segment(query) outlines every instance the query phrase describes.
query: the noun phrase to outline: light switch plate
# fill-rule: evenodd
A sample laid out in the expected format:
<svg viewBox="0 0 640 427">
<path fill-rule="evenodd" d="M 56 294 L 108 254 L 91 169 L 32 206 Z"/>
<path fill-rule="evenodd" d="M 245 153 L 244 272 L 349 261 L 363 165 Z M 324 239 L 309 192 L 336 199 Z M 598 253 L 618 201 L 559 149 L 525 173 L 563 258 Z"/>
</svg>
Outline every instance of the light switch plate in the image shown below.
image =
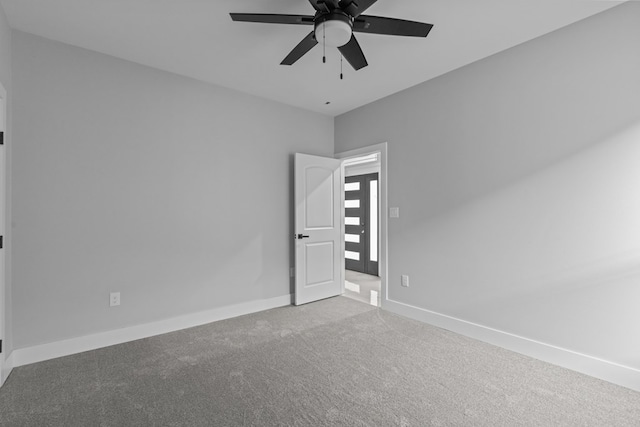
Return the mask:
<svg viewBox="0 0 640 427">
<path fill-rule="evenodd" d="M 389 212 L 390 210 L 389 214 L 390 218 L 399 218 L 399 207 L 390 207 Z"/>
</svg>

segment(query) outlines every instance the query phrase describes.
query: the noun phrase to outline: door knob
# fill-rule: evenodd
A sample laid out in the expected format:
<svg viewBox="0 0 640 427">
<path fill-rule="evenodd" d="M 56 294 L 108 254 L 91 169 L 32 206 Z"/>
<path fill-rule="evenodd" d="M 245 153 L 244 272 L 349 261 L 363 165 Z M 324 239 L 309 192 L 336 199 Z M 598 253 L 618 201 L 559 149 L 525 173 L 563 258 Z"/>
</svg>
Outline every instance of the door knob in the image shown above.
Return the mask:
<svg viewBox="0 0 640 427">
<path fill-rule="evenodd" d="M 298 239 L 309 238 L 309 235 L 297 234 L 298 235 L 294 237 Z"/>
</svg>

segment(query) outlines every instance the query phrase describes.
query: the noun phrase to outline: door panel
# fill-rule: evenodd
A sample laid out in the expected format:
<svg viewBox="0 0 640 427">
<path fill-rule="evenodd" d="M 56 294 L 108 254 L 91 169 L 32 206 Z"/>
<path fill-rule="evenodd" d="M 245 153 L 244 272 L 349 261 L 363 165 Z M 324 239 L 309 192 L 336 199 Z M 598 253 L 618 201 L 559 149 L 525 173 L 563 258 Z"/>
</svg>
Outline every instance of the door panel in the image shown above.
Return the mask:
<svg viewBox="0 0 640 427">
<path fill-rule="evenodd" d="M 307 287 L 325 284 L 333 280 L 333 272 L 335 267 L 334 262 L 334 255 L 335 247 L 333 242 L 320 242 L 318 243 L 309 243 L 304 245 L 305 251 L 306 273 L 305 286 Z"/>
<path fill-rule="evenodd" d="M 364 191 L 363 180 L 359 177 L 346 177 L 344 186 L 345 194 L 345 235 L 354 236 L 349 240 L 345 239 L 345 268 L 354 271 L 364 271 L 364 242 L 363 238 L 364 228 L 364 208 L 362 202 Z"/>
<path fill-rule="evenodd" d="M 366 181 L 367 195 L 366 220 L 366 231 L 367 237 L 366 246 L 367 244 L 365 267 L 365 273 L 377 276 L 379 271 L 378 266 L 378 253 L 379 249 L 378 238 L 379 227 L 378 216 L 379 209 L 378 200 L 378 173 L 367 175 Z"/>
<path fill-rule="evenodd" d="M 294 303 L 298 305 L 338 295 L 342 292 L 342 284 L 340 280 L 341 257 L 340 250 L 341 225 L 340 216 L 341 175 L 340 160 L 296 153 L 295 158 L 295 180 L 294 184 L 295 218 L 295 260 L 296 266 Z"/>
<path fill-rule="evenodd" d="M 333 170 L 326 168 L 314 166 L 310 166 L 305 169 L 305 197 L 304 201 L 305 205 L 305 222 L 304 227 L 306 230 L 331 228 L 335 226 L 334 219 L 334 213 L 335 205 L 334 201 L 333 176 Z"/>
<path fill-rule="evenodd" d="M 350 270 L 378 276 L 378 249 L 377 220 L 378 200 L 377 196 L 378 188 L 378 173 L 345 177 L 345 268 Z"/>
</svg>

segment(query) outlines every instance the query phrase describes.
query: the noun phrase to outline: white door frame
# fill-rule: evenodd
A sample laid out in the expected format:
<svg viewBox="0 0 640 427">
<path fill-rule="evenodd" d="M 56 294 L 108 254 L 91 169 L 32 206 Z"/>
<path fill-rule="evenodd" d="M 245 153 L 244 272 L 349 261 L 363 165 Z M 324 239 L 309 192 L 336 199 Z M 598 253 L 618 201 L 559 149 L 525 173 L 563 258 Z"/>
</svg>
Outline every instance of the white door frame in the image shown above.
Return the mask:
<svg viewBox="0 0 640 427">
<path fill-rule="evenodd" d="M 0 148 L 3 152 L 0 161 L 4 164 L 0 165 L 0 170 L 4 175 L 0 180 L 4 188 L 0 188 L 0 208 L 3 211 L 1 216 L 3 223 L 0 223 L 0 235 L 3 235 L 3 247 L 6 248 L 7 244 L 6 232 L 7 214 L 7 182 L 8 178 L 7 173 L 7 153 L 6 149 L 7 143 L 7 107 L 7 92 L 0 81 L 0 113 L 3 117 L 0 117 L 1 129 L 5 134 L 4 144 Z M 6 249 L 1 249 L 0 258 L 0 338 L 3 342 L 2 349 L 2 353 L 0 353 L 0 385 L 1 387 L 8 375 L 10 368 L 4 364 L 7 356 L 6 335 L 6 323 L 7 319 L 6 314 L 5 293 L 6 281 L 6 266 L 5 262 L 6 258 Z"/>
<path fill-rule="evenodd" d="M 379 259 L 379 275 L 381 279 L 381 308 L 384 309 L 388 300 L 387 290 L 388 276 L 388 216 L 387 185 L 388 181 L 387 170 L 387 143 L 385 142 L 334 154 L 334 158 L 345 160 L 350 158 L 361 157 L 369 154 L 380 153 L 380 168 L 379 185 L 380 195 L 379 199 L 380 211 L 379 219 L 380 225 L 379 246 L 380 244 Z M 345 213 L 344 204 L 344 191 L 341 191 L 341 216 L 342 226 L 344 230 L 344 217 Z M 344 294 L 344 279 L 345 263 L 344 256 L 342 256 L 341 275 L 342 291 Z M 341 234 L 341 253 L 344 254 L 345 248 L 344 231 Z M 343 164 L 342 169 L 342 175 L 345 176 Z"/>
</svg>

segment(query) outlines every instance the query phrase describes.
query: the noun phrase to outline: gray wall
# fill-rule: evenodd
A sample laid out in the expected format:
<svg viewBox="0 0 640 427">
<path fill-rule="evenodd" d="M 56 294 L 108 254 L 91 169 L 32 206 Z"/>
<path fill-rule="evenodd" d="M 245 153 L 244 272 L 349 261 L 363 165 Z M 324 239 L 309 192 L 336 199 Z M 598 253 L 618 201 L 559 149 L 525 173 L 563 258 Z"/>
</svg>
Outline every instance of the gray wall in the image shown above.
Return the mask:
<svg viewBox="0 0 640 427">
<path fill-rule="evenodd" d="M 2 6 L 0 4 L 0 80 L 8 91 L 8 86 L 11 80 L 11 30 L 9 26 Z"/>
<path fill-rule="evenodd" d="M 15 31 L 13 43 L 15 105 L 14 109 L 14 324 L 15 348 L 19 348 L 109 330 L 238 303 L 289 295 L 292 152 L 303 152 L 319 155 L 333 155 L 333 118 L 275 103 Z M 121 291 L 122 305 L 113 309 L 108 306 L 109 291 Z"/>
<path fill-rule="evenodd" d="M 384 141 L 389 143 L 389 206 L 400 206 L 401 218 L 389 221 L 389 297 L 393 300 L 640 369 L 640 313 L 638 309 L 640 270 L 640 136 L 640 3 L 631 2 L 338 117 L 335 123 L 336 153 Z M 400 274 L 409 274 L 411 287 L 400 287 Z"/>
<path fill-rule="evenodd" d="M 6 89 L 8 90 L 7 86 L 11 80 L 11 29 L 4 13 L 4 10 L 0 4 L 0 80 Z"/>
<path fill-rule="evenodd" d="M 6 104 L 7 110 L 7 118 L 5 138 L 5 163 L 6 165 L 5 176 L 6 189 L 5 200 L 6 213 L 5 218 L 6 229 L 4 230 L 5 247 L 12 248 L 11 229 L 11 160 L 11 115 L 12 93 L 12 78 L 11 43 L 12 33 L 7 21 L 4 11 L 0 4 L 0 81 L 7 92 L 7 100 Z M 0 316 L 4 316 L 5 326 L 5 340 L 4 349 L 5 356 L 10 354 L 13 348 L 12 331 L 12 306 L 11 283 L 11 250 L 5 250 L 5 263 L 4 267 L 5 281 L 5 312 L 0 314 Z"/>
</svg>

